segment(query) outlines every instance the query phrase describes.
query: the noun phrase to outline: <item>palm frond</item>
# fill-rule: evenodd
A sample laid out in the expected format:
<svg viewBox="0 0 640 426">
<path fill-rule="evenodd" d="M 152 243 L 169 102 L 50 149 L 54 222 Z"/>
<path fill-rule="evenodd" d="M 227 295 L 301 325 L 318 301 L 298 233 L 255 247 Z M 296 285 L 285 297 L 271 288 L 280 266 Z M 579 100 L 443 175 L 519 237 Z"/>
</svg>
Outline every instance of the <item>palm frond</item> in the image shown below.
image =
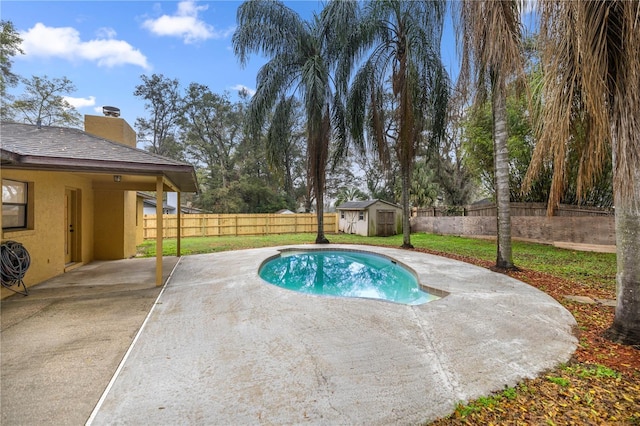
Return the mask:
<svg viewBox="0 0 640 426">
<path fill-rule="evenodd" d="M 333 141 L 334 148 L 333 153 L 331 164 L 332 171 L 339 164 L 340 160 L 347 157 L 349 142 L 347 126 L 347 115 L 346 106 L 343 97 L 336 91 L 332 104 L 333 108 L 332 123 L 333 121 L 333 132 L 334 136 Z"/>
<path fill-rule="evenodd" d="M 543 97 L 545 103 L 538 132 L 538 141 L 527 180 L 531 180 L 547 159 L 552 158 L 554 175 L 549 203 L 551 209 L 559 202 L 565 183 L 567 153 L 569 149 L 578 149 L 582 158 L 578 181 L 579 197 L 601 173 L 609 158 L 609 145 L 615 142 L 614 157 L 614 191 L 624 199 L 632 199 L 634 176 L 640 168 L 640 60 L 640 1 L 583 2 L 579 1 L 552 2 L 542 0 L 539 5 L 541 17 L 542 66 L 545 74 Z M 585 141 L 575 143 L 576 131 Z"/>
<path fill-rule="evenodd" d="M 279 172 L 283 173 L 284 164 L 282 162 L 283 154 L 287 147 L 292 134 L 293 120 L 294 99 L 291 97 L 286 97 L 282 96 L 276 105 L 269 129 L 267 133 L 266 144 L 266 151 L 267 161 L 270 167 Z"/>
<path fill-rule="evenodd" d="M 516 0 L 483 1 L 465 0 L 454 3 L 454 23 L 461 62 L 460 73 L 458 79 L 458 91 L 464 95 L 461 99 L 466 99 L 471 95 L 477 97 L 476 102 L 482 103 L 486 95 L 488 71 L 491 68 L 496 75 L 508 77 L 523 75 L 521 44 L 522 26 L 520 22 L 520 2 Z"/>
<path fill-rule="evenodd" d="M 295 51 L 298 40 L 308 31 L 304 22 L 297 13 L 280 2 L 272 0 L 251 0 L 243 2 L 237 12 L 237 28 L 232 38 L 233 49 L 241 64 L 245 65 L 251 53 L 261 53 L 268 57 L 273 57 L 290 52 Z"/>
<path fill-rule="evenodd" d="M 262 66 L 258 73 L 257 80 L 257 89 L 249 105 L 248 116 L 248 123 L 249 131 L 255 136 L 261 132 L 267 115 L 272 109 L 280 97 L 288 93 L 292 86 L 299 78 L 299 70 L 296 62 L 299 58 L 294 54 L 277 56 Z"/>
</svg>

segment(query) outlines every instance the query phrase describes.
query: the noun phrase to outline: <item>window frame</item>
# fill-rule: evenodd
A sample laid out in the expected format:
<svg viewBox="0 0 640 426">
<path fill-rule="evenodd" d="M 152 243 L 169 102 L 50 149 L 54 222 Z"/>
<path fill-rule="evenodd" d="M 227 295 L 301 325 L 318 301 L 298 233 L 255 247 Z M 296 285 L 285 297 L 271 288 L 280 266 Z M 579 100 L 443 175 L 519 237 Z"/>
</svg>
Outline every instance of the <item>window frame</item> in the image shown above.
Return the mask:
<svg viewBox="0 0 640 426">
<path fill-rule="evenodd" d="M 14 185 L 19 184 L 23 186 L 23 194 L 24 202 L 19 203 L 13 202 L 7 202 L 1 199 L 3 220 L 2 221 L 2 231 L 16 231 L 33 229 L 32 223 L 33 221 L 32 209 L 33 203 L 33 186 L 32 182 L 25 181 L 9 178 L 2 178 L 1 181 L 3 189 L 6 183 L 10 182 Z M 7 226 L 4 219 L 5 215 L 5 206 L 16 206 L 23 209 L 22 215 L 22 224 L 19 226 Z M 3 197 L 4 195 L 4 189 L 3 191 Z"/>
</svg>

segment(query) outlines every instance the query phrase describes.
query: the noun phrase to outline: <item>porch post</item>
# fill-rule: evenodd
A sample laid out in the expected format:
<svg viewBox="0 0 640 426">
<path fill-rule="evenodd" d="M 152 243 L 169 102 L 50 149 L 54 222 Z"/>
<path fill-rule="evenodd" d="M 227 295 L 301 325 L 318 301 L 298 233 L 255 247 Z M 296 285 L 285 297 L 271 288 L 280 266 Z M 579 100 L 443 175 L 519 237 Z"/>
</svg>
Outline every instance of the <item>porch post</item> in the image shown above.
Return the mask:
<svg viewBox="0 0 640 426">
<path fill-rule="evenodd" d="M 177 245 L 176 243 L 177 250 L 177 254 L 176 252 L 177 257 L 181 257 L 181 192 L 178 191 L 177 194 Z"/>
<path fill-rule="evenodd" d="M 162 277 L 163 273 L 162 269 L 163 255 L 163 176 L 157 176 L 156 181 L 156 286 L 162 286 Z"/>
</svg>

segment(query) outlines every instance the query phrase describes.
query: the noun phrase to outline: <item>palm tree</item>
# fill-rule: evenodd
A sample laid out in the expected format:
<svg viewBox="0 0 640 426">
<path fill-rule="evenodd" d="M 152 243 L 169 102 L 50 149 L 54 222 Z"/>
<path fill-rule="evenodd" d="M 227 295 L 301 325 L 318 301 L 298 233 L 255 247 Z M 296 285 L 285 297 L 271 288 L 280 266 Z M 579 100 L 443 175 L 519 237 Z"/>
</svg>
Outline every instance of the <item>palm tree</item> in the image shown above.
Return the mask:
<svg viewBox="0 0 640 426">
<path fill-rule="evenodd" d="M 497 254 L 496 267 L 508 269 L 514 268 L 512 256 L 508 151 L 507 144 L 508 137 L 506 103 L 507 83 L 523 70 L 522 42 L 520 16 L 520 0 L 464 0 L 458 3 L 458 35 L 462 53 L 461 71 L 458 82 L 462 89 L 473 85 L 476 90 L 475 105 L 481 105 L 489 90 L 491 96 L 493 127 L 495 182 L 497 213 Z"/>
<path fill-rule="evenodd" d="M 242 65 L 246 64 L 250 53 L 261 53 L 270 59 L 260 70 L 257 77 L 257 90 L 250 103 L 248 112 L 249 126 L 254 134 L 259 134 L 267 116 L 271 113 L 275 105 L 293 92 L 300 96 L 306 116 L 307 150 L 309 176 L 315 195 L 318 226 L 316 243 L 329 243 L 324 234 L 323 217 L 324 193 L 329 146 L 332 136 L 332 114 L 338 114 L 330 79 L 331 64 L 329 60 L 329 49 L 338 44 L 333 38 L 334 33 L 322 25 L 333 20 L 321 19 L 315 15 L 312 21 L 306 22 L 295 12 L 278 1 L 272 0 L 267 1 L 251 0 L 245 2 L 239 7 L 237 17 L 238 25 L 232 40 L 235 53 Z"/>
<path fill-rule="evenodd" d="M 623 0 L 613 1 L 556 1 L 540 0 L 538 4 L 541 23 L 542 62 L 544 77 L 543 96 L 544 108 L 541 113 L 541 131 L 527 178 L 532 179 L 545 163 L 552 162 L 554 169 L 549 205 L 550 209 L 556 208 L 564 189 L 568 147 L 575 134 L 584 135 L 581 166 L 579 171 L 578 188 L 579 197 L 602 171 L 610 151 L 612 155 L 617 257 L 617 303 L 614 320 L 606 335 L 614 341 L 634 345 L 640 345 L 640 230 L 640 60 L 640 2 Z"/>
<path fill-rule="evenodd" d="M 338 191 L 336 195 L 335 205 L 336 207 L 346 202 L 353 201 L 363 201 L 368 199 L 367 195 L 363 191 L 356 187 L 350 186 L 342 186 Z"/>
<path fill-rule="evenodd" d="M 391 0 L 368 2 L 361 11 L 353 15 L 356 21 L 341 28 L 350 32 L 349 37 L 342 37 L 345 42 L 336 75 L 340 90 L 347 93 L 347 121 L 353 141 L 362 149 L 365 144 L 365 128 L 374 150 L 378 152 L 382 164 L 388 168 L 390 164 L 390 149 L 394 149 L 399 162 L 402 186 L 403 226 L 403 248 L 411 248 L 409 194 L 412 172 L 419 145 L 426 140 L 430 142 L 436 141 L 444 135 L 446 105 L 448 96 L 447 80 L 440 56 L 440 43 L 445 9 L 443 1 L 412 1 Z M 391 103 L 385 100 L 385 93 L 392 93 Z M 390 104 L 394 108 L 390 111 L 384 107 Z M 354 75 L 355 64 L 360 64 Z"/>
</svg>

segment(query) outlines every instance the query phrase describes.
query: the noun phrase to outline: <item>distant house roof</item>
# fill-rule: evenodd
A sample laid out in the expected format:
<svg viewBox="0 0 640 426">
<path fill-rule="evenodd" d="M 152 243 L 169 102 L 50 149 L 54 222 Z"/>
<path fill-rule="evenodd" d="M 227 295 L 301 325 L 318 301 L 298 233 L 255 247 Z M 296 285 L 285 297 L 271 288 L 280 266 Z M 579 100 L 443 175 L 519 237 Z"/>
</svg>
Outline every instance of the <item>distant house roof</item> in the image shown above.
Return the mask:
<svg viewBox="0 0 640 426">
<path fill-rule="evenodd" d="M 142 191 L 138 191 L 137 196 L 143 198 L 143 205 L 150 207 L 157 207 L 156 196 Z M 202 209 L 191 206 L 189 202 L 187 205 L 182 204 L 180 209 L 182 213 L 208 213 L 207 211 Z M 176 208 L 170 205 L 165 201 L 163 201 L 163 208 L 175 210 Z"/>
<path fill-rule="evenodd" d="M 342 204 L 336 207 L 337 210 L 364 210 L 377 202 L 380 202 L 396 208 L 401 208 L 401 206 L 382 200 L 376 199 L 371 200 L 359 201 L 349 201 Z"/>
<path fill-rule="evenodd" d="M 89 134 L 79 129 L 1 122 L 0 127 L 2 139 L 0 150 L 0 163 L 2 167 L 26 169 L 106 173 L 126 175 L 164 175 L 183 192 L 198 192 L 194 167 L 185 163 L 164 157 Z"/>
<path fill-rule="evenodd" d="M 154 208 L 158 205 L 155 199 L 145 198 L 143 200 L 143 204 Z M 163 201 L 163 209 L 168 209 L 175 210 L 175 207 L 173 206 L 168 205 L 166 201 Z"/>
</svg>

